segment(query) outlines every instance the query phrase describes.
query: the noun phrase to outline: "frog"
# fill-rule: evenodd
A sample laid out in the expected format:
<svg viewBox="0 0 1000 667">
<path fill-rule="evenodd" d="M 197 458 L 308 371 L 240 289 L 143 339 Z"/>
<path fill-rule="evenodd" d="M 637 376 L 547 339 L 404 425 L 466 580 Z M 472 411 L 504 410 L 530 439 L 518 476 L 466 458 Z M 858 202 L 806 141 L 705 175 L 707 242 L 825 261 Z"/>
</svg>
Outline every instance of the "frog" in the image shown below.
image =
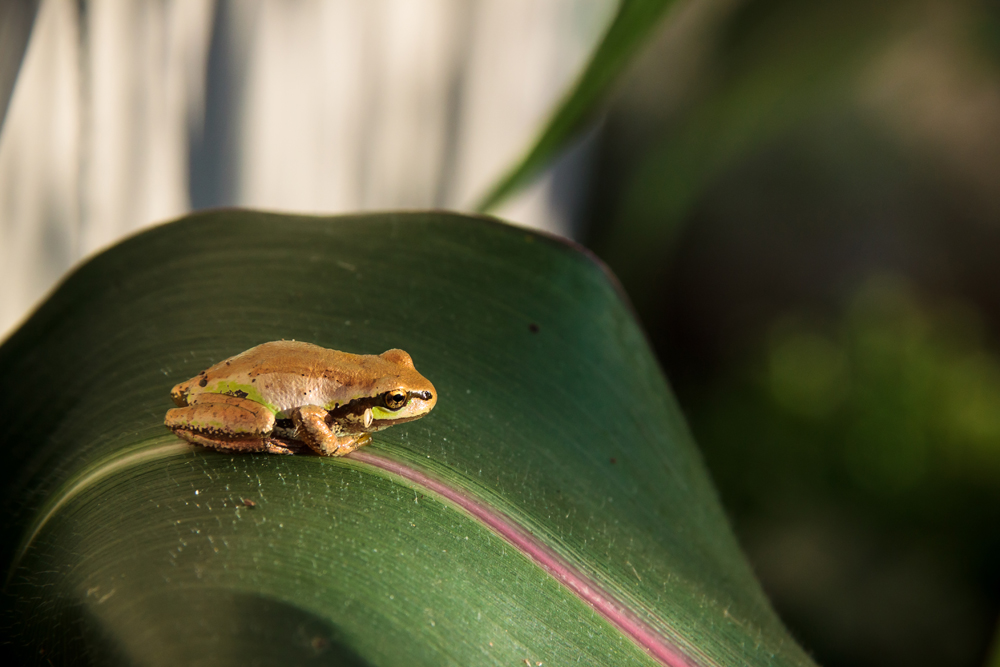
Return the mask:
<svg viewBox="0 0 1000 667">
<path fill-rule="evenodd" d="M 167 411 L 164 424 L 177 436 L 193 444 L 230 452 L 260 452 L 286 455 L 311 451 L 324 456 L 344 456 L 371 442 L 371 434 L 391 426 L 419 419 L 429 413 L 437 403 L 437 392 L 433 385 L 415 369 L 411 356 L 402 349 L 390 349 L 378 355 L 352 354 L 292 339 L 263 343 L 222 361 L 172 388 L 171 396 L 177 407 Z"/>
</svg>

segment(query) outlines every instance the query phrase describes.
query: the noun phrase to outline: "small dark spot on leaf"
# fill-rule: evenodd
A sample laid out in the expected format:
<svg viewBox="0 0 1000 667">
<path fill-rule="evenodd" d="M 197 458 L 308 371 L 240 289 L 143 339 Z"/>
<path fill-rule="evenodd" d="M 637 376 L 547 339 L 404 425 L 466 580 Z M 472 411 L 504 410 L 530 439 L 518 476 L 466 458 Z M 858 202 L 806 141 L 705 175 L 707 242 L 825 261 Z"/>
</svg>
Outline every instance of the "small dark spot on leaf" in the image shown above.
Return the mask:
<svg viewBox="0 0 1000 667">
<path fill-rule="evenodd" d="M 251 382 L 254 383 L 256 382 L 256 378 L 252 378 Z"/>
<path fill-rule="evenodd" d="M 241 398 L 246 398 L 248 394 L 244 391 L 241 390 L 237 390 L 232 393 L 233 396 L 243 399 Z"/>
<path fill-rule="evenodd" d="M 311 641 L 311 645 L 313 649 L 318 652 L 321 652 L 328 648 L 329 642 L 325 637 L 315 636 Z"/>
<path fill-rule="evenodd" d="M 244 506 L 251 509 L 256 507 L 256 503 L 252 500 L 247 498 L 243 498 L 242 502 Z"/>
<path fill-rule="evenodd" d="M 612 464 L 616 464 L 616 458 L 610 458 L 610 463 Z"/>
<path fill-rule="evenodd" d="M 226 366 L 230 366 L 231 365 L 229 361 L 224 362 L 226 363 Z"/>
<path fill-rule="evenodd" d="M 528 327 L 530 332 L 533 333 L 538 333 L 540 329 L 539 330 L 539 326 L 535 323 L 530 323 Z"/>
<path fill-rule="evenodd" d="M 199 382 L 199 387 L 203 387 L 207 386 L 207 378 L 204 377 L 203 376 Z"/>
</svg>

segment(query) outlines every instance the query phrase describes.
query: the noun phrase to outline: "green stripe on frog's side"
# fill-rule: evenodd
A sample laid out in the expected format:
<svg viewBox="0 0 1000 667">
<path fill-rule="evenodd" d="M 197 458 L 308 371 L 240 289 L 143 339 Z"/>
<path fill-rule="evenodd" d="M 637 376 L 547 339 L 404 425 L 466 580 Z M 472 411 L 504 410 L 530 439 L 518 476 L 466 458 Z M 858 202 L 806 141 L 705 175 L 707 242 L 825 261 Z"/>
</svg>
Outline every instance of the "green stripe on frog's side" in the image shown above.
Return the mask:
<svg viewBox="0 0 1000 667">
<path fill-rule="evenodd" d="M 282 419 L 288 417 L 276 406 L 265 399 L 255 385 L 240 383 L 233 381 L 220 381 L 207 388 L 204 393 L 224 394 L 246 398 L 262 405 L 275 415 L 276 418 Z"/>
</svg>

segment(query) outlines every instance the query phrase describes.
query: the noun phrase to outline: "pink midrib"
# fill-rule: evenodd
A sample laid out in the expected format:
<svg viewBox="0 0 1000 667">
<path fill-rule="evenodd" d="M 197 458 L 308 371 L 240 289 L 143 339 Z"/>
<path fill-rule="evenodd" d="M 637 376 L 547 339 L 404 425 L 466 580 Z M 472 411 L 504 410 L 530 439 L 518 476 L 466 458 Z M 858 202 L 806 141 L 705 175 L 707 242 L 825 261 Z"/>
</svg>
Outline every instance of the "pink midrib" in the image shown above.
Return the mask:
<svg viewBox="0 0 1000 667">
<path fill-rule="evenodd" d="M 696 663 L 650 626 L 616 600 L 597 583 L 541 542 L 528 531 L 503 514 L 497 512 L 473 497 L 417 469 L 367 450 L 358 450 L 348 456 L 353 459 L 399 476 L 453 503 L 496 533 L 542 568 L 661 663 L 670 667 L 698 667 Z"/>
</svg>

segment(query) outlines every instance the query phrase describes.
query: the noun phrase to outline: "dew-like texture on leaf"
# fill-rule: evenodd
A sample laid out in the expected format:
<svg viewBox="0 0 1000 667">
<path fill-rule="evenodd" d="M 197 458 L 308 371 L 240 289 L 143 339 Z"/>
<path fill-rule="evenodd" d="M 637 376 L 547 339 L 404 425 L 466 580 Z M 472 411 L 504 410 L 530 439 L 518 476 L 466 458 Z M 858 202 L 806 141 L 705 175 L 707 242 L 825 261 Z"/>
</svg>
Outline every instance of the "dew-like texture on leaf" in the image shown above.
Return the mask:
<svg viewBox="0 0 1000 667">
<path fill-rule="evenodd" d="M 94 259 L 72 275 L 0 350 L 0 436 L 7 452 L 4 563 L 10 569 L 3 623 L 10 645 L 41 661 L 80 655 L 107 664 L 240 664 L 455 665 L 653 665 L 658 661 L 550 573 L 455 502 L 359 460 L 312 456 L 232 455 L 183 445 L 162 426 L 171 387 L 218 361 L 267 340 L 295 339 L 358 354 L 403 348 L 440 393 L 437 408 L 421 420 L 380 432 L 365 452 L 425 474 L 494 511 L 592 581 L 695 664 L 811 665 L 775 618 L 740 553 L 672 396 L 630 311 L 607 274 L 586 255 L 561 242 L 491 221 L 438 213 L 316 218 L 224 210 L 196 215 L 136 236 Z"/>
</svg>

